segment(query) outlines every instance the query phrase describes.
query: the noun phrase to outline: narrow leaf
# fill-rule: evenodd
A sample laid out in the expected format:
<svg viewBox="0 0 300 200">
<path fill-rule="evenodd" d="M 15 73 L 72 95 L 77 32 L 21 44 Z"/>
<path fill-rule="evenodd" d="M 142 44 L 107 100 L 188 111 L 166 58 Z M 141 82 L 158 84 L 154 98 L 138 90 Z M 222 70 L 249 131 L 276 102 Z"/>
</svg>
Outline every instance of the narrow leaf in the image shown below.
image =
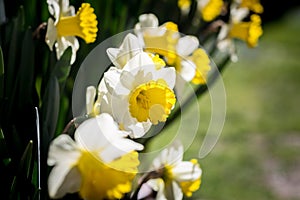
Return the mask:
<svg viewBox="0 0 300 200">
<path fill-rule="evenodd" d="M 0 99 L 4 98 L 3 97 L 4 91 L 3 92 L 4 88 L 4 62 L 2 50 L 1 45 L 0 47 Z"/>
<path fill-rule="evenodd" d="M 60 104 L 60 93 L 59 84 L 57 79 L 54 75 L 50 79 L 46 88 L 45 94 L 42 101 L 42 109 L 43 129 L 43 135 L 42 142 L 43 142 L 42 146 L 46 147 L 49 141 L 53 138 L 56 127 L 58 116 Z"/>
<path fill-rule="evenodd" d="M 61 95 L 64 89 L 65 83 L 69 75 L 71 67 L 70 62 L 72 54 L 72 50 L 71 47 L 68 47 L 65 51 L 61 58 L 57 62 L 54 68 L 53 74 L 52 75 L 56 77 L 58 81 L 60 90 L 60 93 Z"/>
<path fill-rule="evenodd" d="M 18 106 L 23 107 L 21 106 L 27 103 L 33 103 L 27 101 L 32 101 L 32 98 L 22 98 L 25 97 L 31 97 L 32 95 L 32 91 L 34 84 L 33 85 L 34 71 L 34 46 L 32 36 L 32 32 L 29 28 L 25 33 L 25 34 L 22 45 L 21 54 L 20 64 L 17 78 L 18 82 L 19 91 L 18 95 L 19 95 L 18 101 L 19 100 Z"/>
</svg>

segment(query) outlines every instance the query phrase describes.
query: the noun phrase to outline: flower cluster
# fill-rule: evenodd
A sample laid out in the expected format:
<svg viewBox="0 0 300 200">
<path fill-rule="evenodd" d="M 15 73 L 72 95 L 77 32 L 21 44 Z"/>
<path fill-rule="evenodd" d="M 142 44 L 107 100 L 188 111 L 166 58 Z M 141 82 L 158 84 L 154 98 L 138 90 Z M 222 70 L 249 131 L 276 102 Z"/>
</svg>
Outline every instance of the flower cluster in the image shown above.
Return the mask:
<svg viewBox="0 0 300 200">
<path fill-rule="evenodd" d="M 165 62 L 165 54 L 159 54 L 159 50 L 168 51 L 162 48 L 149 48 L 141 43 L 137 36 L 133 34 L 127 34 L 119 48 L 107 48 L 107 54 L 113 64 L 104 74 L 97 89 L 92 86 L 87 88 L 86 96 L 87 114 L 90 118 L 79 125 L 75 132 L 75 143 L 68 135 L 62 134 L 51 143 L 49 153 L 48 164 L 54 167 L 49 177 L 49 193 L 51 197 L 61 197 L 67 193 L 78 191 L 84 199 L 116 199 L 131 191 L 131 182 L 135 176 L 139 162 L 137 151 L 143 150 L 143 145 L 138 143 L 133 140 L 144 136 L 152 126 L 166 121 L 176 103 L 176 93 L 174 89 L 176 82 L 176 76 L 180 76 L 181 72 L 176 75 L 176 69 Z M 157 171 L 165 170 L 156 179 L 161 178 L 159 182 L 167 178 L 175 182 L 174 194 L 181 190 L 186 196 L 191 196 L 192 192 L 199 188 L 200 183 L 201 171 L 196 161 L 181 163 L 183 151 L 181 146 L 176 151 L 171 148 L 170 155 L 165 155 L 161 158 L 165 161 L 155 166 Z M 198 48 L 197 42 L 189 52 L 196 51 L 190 57 L 174 54 L 179 63 L 187 62 L 186 66 L 193 70 L 194 78 L 199 67 L 207 67 L 209 63 L 208 57 L 203 49 Z M 177 46 L 188 43 L 194 39 L 190 35 L 179 39 Z M 193 62 L 193 57 L 198 54 L 204 55 L 204 59 L 200 58 L 195 62 L 199 65 L 198 69 Z M 106 179 L 112 182 L 102 182 Z M 166 180 L 166 187 L 170 183 Z M 184 172 L 184 178 L 180 171 Z M 160 193 L 164 193 L 161 188 Z M 178 154 L 182 156 L 177 158 Z M 155 191 L 157 187 L 153 186 Z"/>
<path fill-rule="evenodd" d="M 174 109 L 178 98 L 183 95 L 185 84 L 203 85 L 207 84 L 212 63 L 206 50 L 200 46 L 199 36 L 193 35 L 184 35 L 179 32 L 179 26 L 170 20 L 160 25 L 158 18 L 152 13 L 140 15 L 132 33 L 126 35 L 119 47 L 110 47 L 105 51 L 112 64 L 101 77 L 98 86 L 89 86 L 86 90 L 86 119 L 76 129 L 73 137 L 66 134 L 61 134 L 51 142 L 48 155 L 48 165 L 53 167 L 48 180 L 50 198 L 60 198 L 69 193 L 78 192 L 82 199 L 144 199 L 148 197 L 159 199 L 181 199 L 185 196 L 189 197 L 200 187 L 202 171 L 197 160 L 183 161 L 183 146 L 177 143 L 163 150 L 159 156 L 154 159 L 149 171 L 141 176 L 138 184 L 133 183 L 139 172 L 139 154 L 144 148 L 144 144 L 137 142 L 148 133 L 151 127 L 166 122 Z M 197 16 L 215 30 L 218 29 L 215 46 L 219 51 L 228 53 L 232 61 L 236 61 L 237 57 L 233 39 L 245 40 L 249 47 L 255 47 L 262 32 L 259 14 L 264 10 L 258 1 L 242 0 L 234 0 L 229 6 L 227 1 L 217 0 L 197 0 Z M 74 63 L 79 44 L 75 36 L 82 38 L 87 43 L 95 42 L 97 30 L 96 16 L 89 4 L 83 3 L 75 16 L 73 7 L 69 5 L 69 1 L 48 0 L 49 10 L 55 20 L 49 18 L 46 38 L 46 42 L 51 50 L 55 46 L 58 60 L 69 45 L 72 47 L 72 55 L 71 64 Z M 177 2 L 184 16 L 191 11 L 191 1 L 180 1 Z M 223 15 L 228 15 L 228 21 L 222 20 Z M 242 21 L 250 16 L 250 21 Z"/>
</svg>

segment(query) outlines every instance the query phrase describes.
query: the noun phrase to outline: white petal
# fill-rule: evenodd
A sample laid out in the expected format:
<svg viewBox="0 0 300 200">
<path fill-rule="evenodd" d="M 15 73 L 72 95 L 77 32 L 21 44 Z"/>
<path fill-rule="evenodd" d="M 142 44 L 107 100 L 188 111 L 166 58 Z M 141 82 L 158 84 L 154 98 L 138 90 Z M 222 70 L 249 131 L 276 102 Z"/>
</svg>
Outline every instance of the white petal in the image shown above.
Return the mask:
<svg viewBox="0 0 300 200">
<path fill-rule="evenodd" d="M 163 68 L 155 71 L 153 74 L 153 80 L 156 80 L 161 79 L 165 80 L 169 88 L 173 89 L 175 85 L 176 79 L 176 71 L 174 67 L 166 67 L 168 68 Z"/>
<path fill-rule="evenodd" d="M 54 24 L 54 22 L 50 17 L 48 20 L 47 28 L 46 37 L 45 35 L 45 40 L 51 51 L 53 50 L 53 46 L 57 39 L 57 32 L 56 28 Z"/>
<path fill-rule="evenodd" d="M 47 164 L 50 166 L 52 166 L 60 163 L 61 162 L 75 163 L 80 155 L 80 151 L 79 153 L 76 143 L 68 136 L 69 135 L 63 134 L 53 140 L 50 145 L 48 155 Z"/>
<path fill-rule="evenodd" d="M 69 47 L 70 45 L 72 49 L 72 55 L 71 59 L 70 64 L 73 64 L 75 62 L 76 58 L 76 53 L 79 48 L 79 43 L 76 37 L 72 36 L 66 36 L 65 39 L 67 42 Z"/>
<path fill-rule="evenodd" d="M 142 46 L 139 42 L 138 38 L 134 35 L 130 33 L 124 38 L 123 42 L 119 48 L 108 48 L 107 51 L 108 56 L 114 65 L 119 68 L 122 69 L 127 62 L 136 55 L 141 52 L 142 52 Z"/>
<path fill-rule="evenodd" d="M 56 0 L 47 0 L 48 8 L 49 12 L 53 17 L 54 15 L 55 20 L 55 24 L 57 24 L 57 22 L 58 22 L 61 11 L 60 6 Z"/>
<path fill-rule="evenodd" d="M 141 122 L 135 123 L 134 123 L 128 126 L 128 127 L 130 131 L 129 137 L 130 136 L 132 138 L 140 138 L 142 137 L 148 132 L 152 125 L 153 124 L 149 121 L 150 122 L 145 122 L 139 123 Z"/>
<path fill-rule="evenodd" d="M 137 199 L 144 199 L 149 196 L 153 193 L 153 189 L 147 184 L 143 184 L 140 189 L 138 195 Z"/>
<path fill-rule="evenodd" d="M 165 195 L 167 199 L 178 200 L 182 200 L 183 196 L 182 190 L 181 189 L 179 185 L 174 181 L 172 181 L 172 182 L 165 186 L 166 187 L 165 190 Z"/>
<path fill-rule="evenodd" d="M 248 8 L 234 8 L 230 10 L 231 18 L 232 22 L 235 23 L 241 22 L 245 17 L 249 15 L 249 11 L 250 12 Z"/>
<path fill-rule="evenodd" d="M 145 184 L 148 184 L 153 190 L 157 192 L 156 199 L 157 200 L 167 200 L 167 198 L 166 198 L 164 193 L 165 185 L 164 181 L 162 179 L 158 178 L 159 179 L 151 179 Z"/>
<path fill-rule="evenodd" d="M 105 83 L 104 79 L 101 79 L 101 80 L 98 86 L 98 93 L 105 94 L 109 91 L 108 90 Z"/>
<path fill-rule="evenodd" d="M 133 140 L 122 138 L 114 140 L 109 146 L 100 152 L 100 156 L 104 162 L 110 162 L 124 155 L 137 150 L 139 151 L 143 149 L 143 145 L 140 144 L 133 141 Z"/>
<path fill-rule="evenodd" d="M 140 29 L 138 28 L 153 27 L 158 27 L 159 23 L 158 19 L 154 14 L 150 13 L 148 14 L 143 14 L 139 16 L 139 23 L 135 25 L 137 26 L 134 28 Z"/>
<path fill-rule="evenodd" d="M 174 174 L 174 179 L 179 182 L 186 181 L 192 181 L 198 179 L 200 176 L 201 178 L 202 171 L 199 166 L 199 165 L 193 163 L 188 161 L 184 161 L 176 165 L 172 170 L 173 176 Z"/>
<path fill-rule="evenodd" d="M 89 86 L 86 91 L 86 106 L 87 114 L 91 114 L 93 112 L 93 108 L 96 94 L 96 88 L 93 86 Z"/>
<path fill-rule="evenodd" d="M 79 191 L 81 183 L 81 177 L 79 172 L 77 168 L 75 167 L 69 168 L 71 167 L 61 164 L 56 166 L 55 166 L 49 174 L 48 183 L 49 196 L 52 198 L 60 198 L 64 196 L 65 194 L 69 193 L 73 193 Z"/>
<path fill-rule="evenodd" d="M 196 64 L 195 66 L 194 62 L 188 60 L 184 60 L 182 61 L 181 62 L 181 69 L 180 74 L 184 80 L 188 82 L 192 80 L 194 78 L 196 71 Z"/>
<path fill-rule="evenodd" d="M 124 71 L 121 73 L 120 80 L 121 82 L 123 86 L 124 86 L 129 89 L 129 90 L 133 88 L 133 84 L 135 80 L 135 78 L 130 72 Z"/>
<path fill-rule="evenodd" d="M 145 67 L 152 65 L 154 65 L 154 63 L 148 54 L 144 52 L 141 52 L 136 55 L 130 60 L 128 62 L 124 67 L 123 70 L 129 71 L 133 73 L 134 72 L 136 72 L 137 73 L 142 66 Z"/>
<path fill-rule="evenodd" d="M 103 79 L 105 83 L 107 89 L 109 93 L 114 94 L 127 94 L 131 91 L 129 91 L 121 84 L 120 80 L 121 72 L 122 72 L 121 70 L 114 67 L 110 67 L 108 71 L 104 73 L 104 75 Z"/>
<path fill-rule="evenodd" d="M 75 137 L 75 140 L 81 148 L 93 151 L 102 149 L 115 140 L 123 136 L 117 133 L 119 132 L 117 125 L 113 119 L 109 114 L 105 113 L 104 113 L 92 118 L 85 121 L 76 129 L 74 137 Z"/>
<path fill-rule="evenodd" d="M 184 36 L 178 40 L 178 43 L 176 47 L 176 53 L 180 55 L 181 56 L 187 56 L 191 54 L 198 48 L 199 44 L 199 43 L 198 39 L 194 36 Z"/>
<path fill-rule="evenodd" d="M 71 16 L 75 15 L 75 9 L 74 7 L 69 5 L 69 0 L 62 0 L 60 1 L 61 5 L 61 15 L 65 17 L 66 16 Z"/>
</svg>

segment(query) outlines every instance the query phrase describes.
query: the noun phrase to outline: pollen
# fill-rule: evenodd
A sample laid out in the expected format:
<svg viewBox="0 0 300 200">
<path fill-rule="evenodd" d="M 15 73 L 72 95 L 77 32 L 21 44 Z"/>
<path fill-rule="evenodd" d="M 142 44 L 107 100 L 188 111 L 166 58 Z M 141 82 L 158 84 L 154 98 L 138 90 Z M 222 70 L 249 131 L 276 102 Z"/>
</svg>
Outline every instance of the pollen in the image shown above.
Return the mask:
<svg viewBox="0 0 300 200">
<path fill-rule="evenodd" d="M 77 36 L 85 40 L 86 43 L 91 43 L 95 41 L 96 39 L 98 29 L 97 26 L 98 22 L 97 21 L 96 16 L 94 13 L 94 9 L 87 3 L 83 3 L 77 12 L 75 16 L 73 16 L 61 17 L 56 26 L 58 35 L 61 37 L 64 36 Z"/>
<path fill-rule="evenodd" d="M 132 116 L 137 119 L 137 121 L 141 122 L 145 122 L 149 120 L 154 124 L 158 124 L 158 122 L 165 122 L 175 104 L 176 100 L 173 90 L 168 87 L 164 80 L 160 80 L 154 81 L 153 80 L 146 83 L 140 85 L 133 90 L 130 95 L 129 100 L 129 110 Z"/>
</svg>

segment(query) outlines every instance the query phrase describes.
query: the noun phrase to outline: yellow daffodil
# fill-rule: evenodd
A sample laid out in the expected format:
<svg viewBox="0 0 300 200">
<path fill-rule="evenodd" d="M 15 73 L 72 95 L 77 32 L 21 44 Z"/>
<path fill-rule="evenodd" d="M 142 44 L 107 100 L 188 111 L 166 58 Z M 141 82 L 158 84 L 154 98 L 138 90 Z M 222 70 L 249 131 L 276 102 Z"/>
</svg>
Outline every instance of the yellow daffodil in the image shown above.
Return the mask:
<svg viewBox="0 0 300 200">
<path fill-rule="evenodd" d="M 109 91 L 101 105 L 101 112 L 106 112 L 111 113 L 119 124 L 120 127 L 126 130 L 131 130 L 131 137 L 137 138 L 143 136 L 151 124 L 158 124 L 158 122 L 165 122 L 168 116 L 173 108 L 176 101 L 175 95 L 173 91 L 176 76 L 174 68 L 163 68 L 157 69 L 156 65 L 148 54 L 144 52 L 138 54 L 128 61 L 128 62 L 121 70 L 114 67 L 110 68 L 104 75 L 104 80 Z M 138 124 L 142 131 L 135 132 Z"/>
<path fill-rule="evenodd" d="M 67 48 L 71 45 L 72 51 L 71 65 L 73 64 L 76 58 L 76 52 L 79 48 L 79 43 L 75 36 L 82 38 L 87 43 L 93 43 L 96 39 L 98 29 L 96 16 L 94 13 L 94 9 L 87 3 L 83 3 L 79 9 L 76 14 L 73 6 L 69 6 L 69 0 L 47 0 L 49 11 L 52 16 L 53 14 L 54 20 L 51 18 L 48 19 L 46 38 L 45 39 L 51 51 L 53 50 L 53 46 L 55 45 L 57 59 L 59 59 Z"/>
<path fill-rule="evenodd" d="M 139 163 L 137 150 L 142 150 L 143 146 L 130 140 L 125 138 L 126 134 L 119 130 L 117 125 L 109 114 L 102 114 L 96 117 L 86 120 L 76 129 L 74 137 L 75 141 L 68 135 L 63 134 L 54 139 L 50 145 L 47 163 L 53 167 L 48 180 L 49 194 L 51 198 L 60 198 L 69 193 L 79 192 L 80 196 L 84 199 L 120 199 L 124 194 L 131 191 L 131 182 L 135 176 Z"/>
<path fill-rule="evenodd" d="M 152 168 L 154 170 L 158 173 L 159 178 L 151 179 L 146 183 L 149 186 L 155 191 L 157 192 L 156 199 L 168 199 L 181 200 L 184 194 L 187 197 L 191 197 L 193 192 L 199 189 L 201 183 L 201 179 L 202 171 L 196 159 L 193 159 L 189 161 L 182 161 L 183 155 L 183 147 L 174 145 L 168 149 L 164 149 L 158 157 L 153 161 Z"/>
<path fill-rule="evenodd" d="M 197 0 L 197 4 L 198 10 L 200 13 L 204 21 L 205 21 L 209 22 L 213 20 L 218 16 L 221 14 L 224 3 L 223 0 Z"/>
</svg>

